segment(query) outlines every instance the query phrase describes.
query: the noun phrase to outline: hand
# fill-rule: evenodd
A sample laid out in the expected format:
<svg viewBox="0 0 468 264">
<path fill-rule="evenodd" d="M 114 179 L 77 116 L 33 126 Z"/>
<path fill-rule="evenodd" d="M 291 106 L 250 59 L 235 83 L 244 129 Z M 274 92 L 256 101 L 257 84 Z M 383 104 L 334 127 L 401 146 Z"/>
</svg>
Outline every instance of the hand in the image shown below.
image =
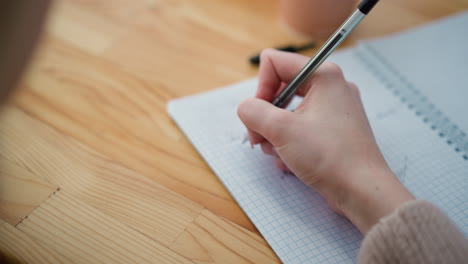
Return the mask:
<svg viewBox="0 0 468 264">
<path fill-rule="evenodd" d="M 357 87 L 345 80 L 341 70 L 336 64 L 324 63 L 301 88 L 296 95 L 305 97 L 294 112 L 278 108 L 269 103 L 295 76 L 309 59 L 300 55 L 272 50 L 265 50 L 261 55 L 261 63 L 259 75 L 259 85 L 255 98 L 248 98 L 238 106 L 238 115 L 247 128 L 251 144 L 260 144 L 264 153 L 274 156 L 278 167 L 293 173 L 303 182 L 316 190 L 327 199 L 329 206 L 336 211 L 345 215 L 364 233 L 383 216 L 389 214 L 402 203 L 414 198 L 398 180 L 387 165 L 376 143 L 364 110 Z"/>
</svg>

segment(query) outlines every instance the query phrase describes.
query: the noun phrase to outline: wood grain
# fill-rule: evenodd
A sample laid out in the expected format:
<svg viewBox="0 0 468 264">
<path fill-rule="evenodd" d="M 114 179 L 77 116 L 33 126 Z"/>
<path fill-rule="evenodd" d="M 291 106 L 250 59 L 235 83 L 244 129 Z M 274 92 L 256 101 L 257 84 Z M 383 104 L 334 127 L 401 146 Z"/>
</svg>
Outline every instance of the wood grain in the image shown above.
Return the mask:
<svg viewBox="0 0 468 264">
<path fill-rule="evenodd" d="M 5 221 L 12 225 L 16 225 L 29 214 L 55 191 L 56 191 L 58 187 L 33 175 L 30 171 L 12 162 L 5 162 L 5 158 L 0 158 L 0 173 L 1 177 L 0 192 L 0 219 Z M 0 141 L 4 141 L 6 139 L 0 137 Z"/>
<path fill-rule="evenodd" d="M 88 205 L 78 200 L 64 190 L 59 190 L 16 227 L 21 231 L 38 241 L 44 246 L 59 252 L 74 262 L 85 263 L 191 263 L 189 261 L 144 235 L 104 214 Z"/>
<path fill-rule="evenodd" d="M 71 1 L 55 1 L 50 11 L 52 14 L 49 18 L 47 31 L 56 37 L 73 44 L 77 47 L 88 52 L 95 54 L 99 54 L 111 46 L 125 32 L 128 22 L 137 17 L 145 8 L 146 1 L 142 0 L 124 1 L 126 0 L 102 1 L 75 0 Z"/>
<path fill-rule="evenodd" d="M 59 263 L 70 263 L 71 259 L 44 245 L 31 238 L 23 232 L 9 224 L 0 220 L 0 248 L 4 254 L 7 254 L 24 263 L 42 263 L 46 264 Z"/>
<path fill-rule="evenodd" d="M 247 64 L 247 57 L 266 47 L 302 42 L 306 40 L 291 35 L 277 22 L 277 1 L 265 0 L 144 0 L 126 1 L 62 0 L 55 2 L 40 46 L 11 103 L 0 112 L 0 219 L 0 250 L 16 256 L 22 261 L 30 263 L 150 262 L 155 263 L 274 263 L 279 261 L 255 228 L 196 151 L 166 113 L 166 104 L 171 99 L 211 89 L 257 75 L 257 68 Z M 468 8 L 467 0 L 394 0 L 381 2 L 341 46 L 349 46 L 364 38 L 381 36 L 425 23 Z M 303 53 L 310 56 L 317 50 L 310 50 Z"/>
<path fill-rule="evenodd" d="M 0 136 L 10 139 L 0 141 L 0 147 L 7 157 L 0 160 L 3 165 L 13 162 L 24 165 L 22 169 L 30 172 L 35 175 L 41 175 L 51 182 L 105 213 L 141 232 L 147 236 L 166 245 L 170 245 L 186 227 L 202 210 L 201 206 L 161 186 L 155 182 L 118 164 L 71 139 L 65 137 L 53 130 L 34 120 L 19 110 L 12 108 L 4 112 L 1 119 Z M 32 130 L 36 132 L 33 134 L 28 132 Z"/>
<path fill-rule="evenodd" d="M 196 263 L 280 263 L 274 253 L 263 240 L 256 235 L 228 221 L 222 219 L 207 210 L 205 210 L 186 229 L 172 245 L 170 248 Z"/>
<path fill-rule="evenodd" d="M 45 44 L 50 46 L 38 54 L 37 62 L 24 82 L 15 103 L 32 116 L 47 123 L 68 136 L 72 137 L 121 164 L 149 177 L 171 189 L 182 192 L 192 200 L 230 219 L 235 219 L 250 230 L 254 230 L 253 226 L 216 177 L 188 142 L 182 133 L 168 117 L 165 110 L 165 102 L 174 96 L 162 89 L 155 89 L 154 84 L 130 74 L 110 62 L 78 49 L 61 40 L 46 35 Z"/>
</svg>

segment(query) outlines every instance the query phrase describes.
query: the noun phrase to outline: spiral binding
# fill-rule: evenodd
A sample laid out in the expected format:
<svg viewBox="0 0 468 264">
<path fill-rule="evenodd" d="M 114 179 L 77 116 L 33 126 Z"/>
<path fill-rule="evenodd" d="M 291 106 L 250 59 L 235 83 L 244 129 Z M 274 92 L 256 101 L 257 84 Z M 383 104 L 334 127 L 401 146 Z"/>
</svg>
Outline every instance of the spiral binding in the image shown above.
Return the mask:
<svg viewBox="0 0 468 264">
<path fill-rule="evenodd" d="M 447 144 L 453 147 L 456 152 L 461 153 L 464 160 L 468 160 L 468 139 L 465 132 L 463 131 L 455 124 L 431 102 L 429 101 L 427 97 L 420 93 L 415 87 L 404 75 L 399 72 L 376 50 L 371 46 L 367 44 L 361 44 L 371 54 L 367 54 L 361 50 L 357 50 L 356 55 L 364 64 L 368 70 L 376 76 L 383 84 L 389 90 L 412 110 L 416 115 L 421 117 L 423 122 L 427 124 L 433 130 L 437 131 L 439 136 L 446 141 Z"/>
</svg>

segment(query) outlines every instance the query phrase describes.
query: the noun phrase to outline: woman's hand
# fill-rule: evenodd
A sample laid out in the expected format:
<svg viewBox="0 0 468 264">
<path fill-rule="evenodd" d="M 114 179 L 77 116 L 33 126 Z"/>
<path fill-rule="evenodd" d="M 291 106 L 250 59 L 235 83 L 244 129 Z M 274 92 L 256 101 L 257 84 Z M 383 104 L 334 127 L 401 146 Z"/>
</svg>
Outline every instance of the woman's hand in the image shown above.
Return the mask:
<svg viewBox="0 0 468 264">
<path fill-rule="evenodd" d="M 238 108 L 238 115 L 248 129 L 250 143 L 260 144 L 264 153 L 275 156 L 277 167 L 293 173 L 302 181 L 322 194 L 334 210 L 345 215 L 364 233 L 383 216 L 389 214 L 402 203 L 414 198 L 398 180 L 389 168 L 377 146 L 360 99 L 358 88 L 345 80 L 341 70 L 336 64 L 324 63 L 301 88 L 297 94 L 305 98 L 294 112 L 278 108 L 269 103 L 295 76 L 309 59 L 300 55 L 272 50 L 266 50 L 262 53 L 259 77 L 259 85 L 255 98 L 250 98 L 241 103 Z"/>
</svg>

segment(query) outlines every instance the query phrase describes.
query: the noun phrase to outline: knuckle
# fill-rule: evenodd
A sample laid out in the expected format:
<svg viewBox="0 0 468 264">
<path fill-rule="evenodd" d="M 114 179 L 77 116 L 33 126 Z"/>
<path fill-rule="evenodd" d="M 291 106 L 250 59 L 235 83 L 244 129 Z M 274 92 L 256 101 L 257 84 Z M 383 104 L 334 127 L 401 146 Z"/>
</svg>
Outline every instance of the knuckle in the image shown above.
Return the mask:
<svg viewBox="0 0 468 264">
<path fill-rule="evenodd" d="M 260 54 L 260 61 L 264 61 L 268 58 L 272 56 L 271 55 L 275 52 L 275 50 L 271 48 L 267 48 L 267 49 L 262 50 Z"/>
<path fill-rule="evenodd" d="M 356 84 L 355 84 L 352 82 L 348 82 L 348 85 L 350 88 L 354 93 L 359 95 L 360 93 L 360 91 Z"/>
</svg>

